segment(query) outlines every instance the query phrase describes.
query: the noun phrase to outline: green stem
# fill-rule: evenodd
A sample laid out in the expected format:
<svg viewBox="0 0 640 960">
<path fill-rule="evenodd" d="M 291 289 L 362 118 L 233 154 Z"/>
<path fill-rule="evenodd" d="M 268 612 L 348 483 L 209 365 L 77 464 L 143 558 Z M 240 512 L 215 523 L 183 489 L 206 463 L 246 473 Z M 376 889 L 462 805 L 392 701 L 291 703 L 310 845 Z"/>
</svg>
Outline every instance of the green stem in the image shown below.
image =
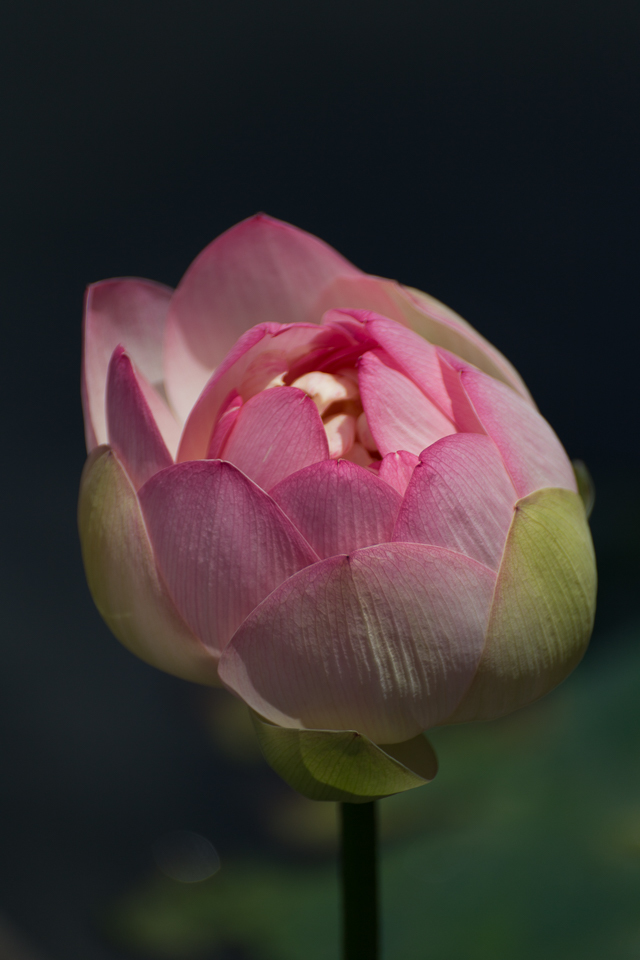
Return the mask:
<svg viewBox="0 0 640 960">
<path fill-rule="evenodd" d="M 341 857 L 343 910 L 343 960 L 378 960 L 378 910 L 377 865 L 376 801 L 359 804 L 341 803 L 342 826 Z"/>
</svg>

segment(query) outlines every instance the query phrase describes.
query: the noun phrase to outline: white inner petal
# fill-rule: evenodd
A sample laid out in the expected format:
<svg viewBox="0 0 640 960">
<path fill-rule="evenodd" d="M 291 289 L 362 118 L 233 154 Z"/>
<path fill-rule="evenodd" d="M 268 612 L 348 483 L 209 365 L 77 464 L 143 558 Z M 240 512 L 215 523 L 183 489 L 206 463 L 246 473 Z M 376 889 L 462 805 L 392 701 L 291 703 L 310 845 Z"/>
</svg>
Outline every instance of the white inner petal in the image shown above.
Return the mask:
<svg viewBox="0 0 640 960">
<path fill-rule="evenodd" d="M 356 433 L 356 417 L 346 414 L 340 413 L 326 419 L 324 425 L 329 447 L 329 455 L 331 459 L 337 459 L 346 456 L 352 448 L 354 444 Z"/>
<path fill-rule="evenodd" d="M 274 387 L 285 386 L 282 372 L 269 381 L 263 389 L 269 389 Z"/>
<path fill-rule="evenodd" d="M 350 400 L 359 400 L 358 384 L 343 376 L 330 374 L 318 371 L 313 371 L 298 378 L 291 385 L 302 390 L 313 399 L 321 415 L 334 403 Z"/>
</svg>

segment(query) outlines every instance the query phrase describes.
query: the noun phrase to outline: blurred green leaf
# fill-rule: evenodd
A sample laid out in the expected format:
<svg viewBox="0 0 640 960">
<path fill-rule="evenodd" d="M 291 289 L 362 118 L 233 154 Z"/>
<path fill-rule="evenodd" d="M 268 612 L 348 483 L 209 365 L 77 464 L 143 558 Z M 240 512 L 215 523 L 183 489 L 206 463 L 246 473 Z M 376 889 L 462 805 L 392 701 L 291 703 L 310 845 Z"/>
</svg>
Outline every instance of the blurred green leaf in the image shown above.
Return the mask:
<svg viewBox="0 0 640 960">
<path fill-rule="evenodd" d="M 638 960 L 640 951 L 640 628 L 614 639 L 614 652 L 607 657 L 602 645 L 568 681 L 541 702 L 502 720 L 431 731 L 442 762 L 441 775 L 424 789 L 399 794 L 381 802 L 384 960 L 461 960 Z M 225 862 L 220 873 L 199 885 L 184 885 L 157 877 L 125 895 L 110 913 L 111 934 L 126 948 L 152 960 L 214 960 L 217 949 L 232 946 L 256 960 L 332 960 L 339 955 L 339 913 L 337 872 L 334 859 L 322 859 L 305 867 L 264 859 Z"/>
</svg>

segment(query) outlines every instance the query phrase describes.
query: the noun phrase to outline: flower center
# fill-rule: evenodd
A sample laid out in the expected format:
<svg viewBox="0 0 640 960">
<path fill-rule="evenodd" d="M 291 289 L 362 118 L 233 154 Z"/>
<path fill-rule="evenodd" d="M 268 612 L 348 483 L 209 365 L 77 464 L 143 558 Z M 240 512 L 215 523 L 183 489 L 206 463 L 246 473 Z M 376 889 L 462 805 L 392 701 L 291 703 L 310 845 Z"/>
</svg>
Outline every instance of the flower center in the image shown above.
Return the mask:
<svg viewBox="0 0 640 960">
<path fill-rule="evenodd" d="M 366 467 L 380 456 L 368 426 L 359 391 L 357 371 L 353 368 L 346 368 L 335 374 L 318 371 L 313 371 L 303 375 L 291 383 L 292 386 L 302 390 L 314 401 L 320 414 L 328 440 L 330 459 L 345 458 Z"/>
</svg>

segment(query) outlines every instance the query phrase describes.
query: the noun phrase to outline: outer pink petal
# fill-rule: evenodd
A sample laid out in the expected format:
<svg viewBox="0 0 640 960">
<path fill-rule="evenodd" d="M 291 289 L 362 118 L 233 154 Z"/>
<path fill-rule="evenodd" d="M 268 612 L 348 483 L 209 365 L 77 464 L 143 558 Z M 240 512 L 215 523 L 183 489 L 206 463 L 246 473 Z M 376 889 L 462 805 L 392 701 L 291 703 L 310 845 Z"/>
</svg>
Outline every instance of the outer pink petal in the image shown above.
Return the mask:
<svg viewBox="0 0 640 960">
<path fill-rule="evenodd" d="M 495 578 L 492 572 L 478 563 L 440 548 L 413 544 L 385 544 L 322 561 L 286 581 L 248 617 L 225 650 L 218 669 L 222 681 L 267 720 L 289 727 L 356 730 L 380 744 L 407 740 L 449 715 L 450 705 L 459 703 L 471 682 L 481 655 Z"/>
<path fill-rule="evenodd" d="M 164 442 L 149 406 L 139 385 L 130 360 L 122 347 L 117 347 L 110 362 L 107 381 L 107 418 L 109 442 L 137 490 L 155 473 L 171 464 L 173 460 Z"/>
<path fill-rule="evenodd" d="M 425 450 L 408 486 L 393 536 L 398 541 L 426 543 L 447 547 L 497 570 L 501 559 L 517 496 L 495 444 L 488 437 L 474 434 L 457 434 L 442 439 Z"/>
<path fill-rule="evenodd" d="M 212 651 L 219 652 L 250 611 L 285 579 L 318 558 L 272 499 L 229 463 L 218 461 L 199 461 L 176 465 L 154 476 L 138 493 L 159 569 L 181 614 L 192 629 Z"/>
<path fill-rule="evenodd" d="M 426 447 L 440 438 L 455 432 L 455 426 L 427 396 L 406 376 L 396 368 L 390 358 L 382 351 L 374 350 L 362 355 L 358 365 L 358 377 L 361 395 L 369 427 L 382 455 L 402 449 L 417 455 Z"/>
<path fill-rule="evenodd" d="M 492 438 L 501 454 L 519 497 L 524 497 L 538 489 L 546 487 L 558 487 L 576 491 L 577 487 L 572 466 L 558 438 L 548 423 L 531 405 L 500 383 L 478 371 L 470 369 L 461 369 L 461 381 L 487 434 Z"/>
<path fill-rule="evenodd" d="M 220 364 L 241 334 L 255 325 L 265 322 L 289 323 L 312 320 L 319 321 L 321 314 L 314 315 L 314 305 L 323 288 L 339 275 L 358 276 L 361 272 L 322 241 L 290 225 L 261 214 L 240 223 L 224 233 L 203 250 L 190 267 L 180 283 L 172 300 L 167 326 L 166 372 L 168 393 L 176 408 L 186 416 L 211 372 Z"/>
<path fill-rule="evenodd" d="M 510 386 L 528 401 L 533 403 L 529 392 L 520 375 L 507 358 L 488 341 L 470 324 L 454 311 L 431 296 L 413 288 L 401 287 L 396 296 L 404 317 L 409 326 L 431 342 L 451 351 L 491 376 Z"/>
<path fill-rule="evenodd" d="M 339 332 L 309 324 L 296 324 L 288 327 L 275 324 L 263 324 L 248 331 L 241 337 L 207 384 L 190 414 L 184 429 L 177 457 L 178 461 L 200 459 L 206 456 L 213 428 L 226 400 L 233 391 L 239 393 L 244 401 L 266 387 L 269 381 L 279 374 L 284 373 L 306 353 L 341 338 Z"/>
<path fill-rule="evenodd" d="M 530 395 L 520 376 L 508 360 L 466 321 L 448 307 L 426 294 L 403 286 L 394 281 L 372 276 L 339 276 L 320 293 L 316 310 L 320 313 L 333 308 L 356 309 L 375 311 L 410 328 L 433 344 L 446 348 L 492 376 L 511 386 L 529 401 Z"/>
<path fill-rule="evenodd" d="M 324 460 L 286 478 L 270 491 L 271 495 L 297 527 L 321 558 L 350 553 L 354 550 L 390 540 L 396 518 L 402 502 L 398 493 L 367 470 L 345 460 Z"/>
<path fill-rule="evenodd" d="M 329 457 L 327 437 L 317 408 L 312 399 L 299 389 L 285 386 L 268 389 L 258 394 L 241 407 L 235 424 L 221 454 L 222 458 L 234 464 L 263 489 L 269 490 L 287 476 L 311 464 Z"/>
<path fill-rule="evenodd" d="M 162 355 L 165 320 L 172 290 L 165 286 L 141 279 L 125 278 L 104 281 L 90 285 L 86 290 L 83 329 L 82 393 L 87 447 L 90 450 L 107 440 L 105 402 L 105 392 L 108 365 L 113 351 L 118 344 L 123 345 L 144 377 L 154 385 L 163 381 Z"/>
<path fill-rule="evenodd" d="M 396 289 L 399 285 L 392 281 L 366 274 L 337 277 L 321 291 L 314 309 L 319 316 L 332 309 L 371 311 L 396 321 L 406 327 L 407 323 L 402 310 L 397 302 Z"/>
<path fill-rule="evenodd" d="M 380 463 L 378 474 L 381 480 L 393 487 L 403 497 L 415 468 L 420 461 L 418 456 L 403 450 L 387 454 Z"/>
</svg>

